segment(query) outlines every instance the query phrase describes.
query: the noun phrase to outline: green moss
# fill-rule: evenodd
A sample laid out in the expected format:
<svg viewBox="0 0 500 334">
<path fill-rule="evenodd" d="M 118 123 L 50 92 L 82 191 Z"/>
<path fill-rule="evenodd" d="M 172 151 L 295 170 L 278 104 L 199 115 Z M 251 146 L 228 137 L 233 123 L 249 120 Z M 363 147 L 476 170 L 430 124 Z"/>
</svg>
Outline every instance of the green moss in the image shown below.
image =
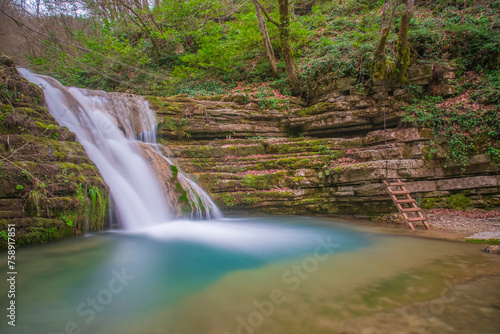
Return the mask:
<svg viewBox="0 0 500 334">
<path fill-rule="evenodd" d="M 86 197 L 90 199 L 91 206 L 86 209 L 85 215 L 87 218 L 89 223 L 89 227 L 91 231 L 97 231 L 101 230 L 103 225 L 106 220 L 108 211 L 109 199 L 107 189 L 104 189 L 101 187 L 91 185 L 87 187 L 87 193 L 85 197 L 79 189 L 76 199 L 80 201 L 80 205 L 84 204 L 85 198 Z"/>
<path fill-rule="evenodd" d="M 302 109 L 297 112 L 297 116 L 302 117 L 306 117 L 312 115 L 320 114 L 328 111 L 332 109 L 332 104 L 327 102 L 321 102 L 323 103 L 318 103 L 314 105 L 307 108 Z"/>
<path fill-rule="evenodd" d="M 391 76 L 397 80 L 402 83 L 406 82 L 408 79 L 408 75 L 407 71 L 410 64 L 410 46 L 408 40 L 408 30 L 412 13 L 407 10 L 406 9 L 401 19 L 400 27 L 397 41 L 396 46 L 397 57 L 395 67 L 391 72 Z"/>
<path fill-rule="evenodd" d="M 4 114 L 9 113 L 13 111 L 13 107 L 10 105 L 6 104 L 2 104 L 1 106 L 0 104 L 0 113 Z"/>
<path fill-rule="evenodd" d="M 249 190 L 268 190 L 282 187 L 286 176 L 286 171 L 281 171 L 275 173 L 259 175 L 253 176 L 255 175 L 248 174 L 243 178 L 241 182 L 241 186 Z M 233 186 L 229 182 L 229 187 Z"/>
<path fill-rule="evenodd" d="M 285 158 L 283 159 L 279 159 L 276 164 L 280 167 L 284 168 L 293 169 L 310 168 L 312 164 L 311 161 L 305 158 Z"/>
<path fill-rule="evenodd" d="M 166 113 L 168 114 L 173 112 L 175 113 L 179 112 L 183 108 L 180 108 L 179 103 L 176 103 L 160 97 L 150 96 L 148 96 L 144 97 L 146 98 L 152 108 L 156 110 L 161 113 Z"/>
<path fill-rule="evenodd" d="M 362 147 L 363 145 L 363 144 L 362 140 L 357 139 L 355 140 L 345 140 L 340 143 L 341 146 L 347 149 L 352 148 Z"/>
<path fill-rule="evenodd" d="M 24 235 L 20 245 L 27 244 L 41 244 L 53 241 L 62 239 L 73 235 L 72 227 L 66 225 L 64 226 L 58 226 L 54 223 L 53 225 L 45 224 L 40 224 L 37 226 L 32 226 Z"/>
<path fill-rule="evenodd" d="M 458 194 L 457 194 L 449 196 L 446 200 L 446 204 L 448 208 L 458 210 L 464 210 L 470 207 L 470 203 L 471 203 L 470 199 L 467 197 L 462 193 Z"/>
<path fill-rule="evenodd" d="M 62 239 L 74 235 L 73 228 L 65 224 L 61 224 L 60 220 L 56 219 L 38 218 L 30 218 L 25 219 L 25 223 L 29 223 L 27 227 L 23 226 L 22 229 L 19 225 L 16 229 L 16 246 L 30 245 L 35 244 L 40 244 Z M 0 220 L 0 226 L 1 230 L 7 230 L 7 220 Z M 0 238 L 0 249 L 5 249 L 7 245 L 5 238 Z"/>
<path fill-rule="evenodd" d="M 181 195 L 178 197 L 180 202 L 181 202 L 181 209 L 183 214 L 185 215 L 191 212 L 192 210 L 192 206 L 187 195 L 187 191 L 183 189 L 181 189 Z"/>
<path fill-rule="evenodd" d="M 298 203 L 298 205 L 302 206 L 305 205 L 309 205 L 316 204 L 320 203 L 324 201 L 322 198 L 307 198 L 305 199 L 301 199 Z"/>
<path fill-rule="evenodd" d="M 172 174 L 172 179 L 177 179 L 178 173 L 179 172 L 177 167 L 175 165 L 171 165 L 170 167 Z"/>
<path fill-rule="evenodd" d="M 423 209 L 427 209 L 446 208 L 456 210 L 465 210 L 471 207 L 471 200 L 467 196 L 467 192 L 462 192 L 457 194 L 451 195 L 447 197 L 425 198 L 421 199 L 420 206 Z"/>
<path fill-rule="evenodd" d="M 427 145 L 422 148 L 422 155 L 424 159 L 428 160 L 432 160 L 434 158 L 433 149 L 428 145 Z"/>
<path fill-rule="evenodd" d="M 435 138 L 434 137 L 433 132 L 432 134 L 432 129 L 428 128 L 421 128 L 420 130 L 419 128 L 419 133 L 422 138 L 431 139 Z"/>
<path fill-rule="evenodd" d="M 53 153 L 56 158 L 58 158 L 62 159 L 66 157 L 66 154 L 63 153 L 58 151 L 54 151 Z"/>
<path fill-rule="evenodd" d="M 301 183 L 303 181 L 309 179 L 305 177 L 291 177 L 290 180 L 295 183 Z"/>
<path fill-rule="evenodd" d="M 408 146 L 404 146 L 403 149 L 402 155 L 403 159 L 408 159 L 412 158 L 413 154 L 412 152 L 412 148 Z"/>
<path fill-rule="evenodd" d="M 222 207 L 232 207 L 236 205 L 237 203 L 235 198 L 229 194 L 225 194 L 218 198 L 217 204 Z"/>
<path fill-rule="evenodd" d="M 420 203 L 420 207 L 423 209 L 433 209 L 437 207 L 437 205 L 436 204 L 442 200 L 439 198 L 422 198 Z"/>
<path fill-rule="evenodd" d="M 496 245 L 500 245 L 500 239 L 492 238 L 488 239 L 466 239 L 466 242 L 476 244 L 485 244 Z"/>
</svg>

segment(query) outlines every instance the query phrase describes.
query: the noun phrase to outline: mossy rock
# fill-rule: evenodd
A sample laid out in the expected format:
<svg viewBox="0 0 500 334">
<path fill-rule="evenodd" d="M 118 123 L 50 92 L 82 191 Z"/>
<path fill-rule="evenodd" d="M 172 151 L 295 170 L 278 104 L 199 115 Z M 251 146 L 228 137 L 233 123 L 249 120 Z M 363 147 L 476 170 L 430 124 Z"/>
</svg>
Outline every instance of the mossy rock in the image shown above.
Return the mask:
<svg viewBox="0 0 500 334">
<path fill-rule="evenodd" d="M 59 125 L 43 105 L 43 93 L 41 89 L 19 76 L 15 68 L 4 69 L 4 64 L 12 64 L 3 55 L 0 59 L 2 66 L 0 74 L 0 132 L 0 154 L 8 157 L 8 161 L 0 160 L 0 198 L 10 203 L 24 203 L 7 208 L 2 208 L 0 230 L 4 231 L 8 224 L 15 224 L 17 246 L 48 242 L 80 234 L 88 227 L 89 231 L 100 230 L 107 218 L 108 190 L 97 168 L 88 157 L 80 143 L 75 142 L 76 136 L 66 128 Z"/>
</svg>

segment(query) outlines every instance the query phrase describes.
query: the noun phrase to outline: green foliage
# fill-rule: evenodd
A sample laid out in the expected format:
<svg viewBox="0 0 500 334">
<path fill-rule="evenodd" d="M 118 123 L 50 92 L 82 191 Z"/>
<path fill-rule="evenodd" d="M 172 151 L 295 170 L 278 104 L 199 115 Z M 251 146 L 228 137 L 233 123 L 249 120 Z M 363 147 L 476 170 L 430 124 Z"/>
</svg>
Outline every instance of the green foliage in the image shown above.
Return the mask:
<svg viewBox="0 0 500 334">
<path fill-rule="evenodd" d="M 74 226 L 74 222 L 69 218 L 65 216 L 60 217 L 62 218 L 63 222 L 69 226 L 73 227 Z"/>
<path fill-rule="evenodd" d="M 410 43 L 419 56 L 428 59 L 439 59 L 445 54 L 449 57 L 458 59 L 462 69 L 475 69 L 487 66 L 490 61 L 499 55 L 500 49 L 500 32 L 490 29 L 497 19 L 495 8 L 490 7 L 488 3 L 475 4 L 466 9 L 460 9 L 447 3 L 437 1 L 429 9 L 433 15 L 422 15 L 412 21 L 408 37 Z"/>
<path fill-rule="evenodd" d="M 208 80 L 204 81 L 196 81 L 187 81 L 177 85 L 175 90 L 173 94 L 187 94 L 192 97 L 198 95 L 205 96 L 223 94 L 227 92 L 227 90 L 235 86 L 233 85 L 227 85 L 221 81 Z"/>
<path fill-rule="evenodd" d="M 468 166 L 469 157 L 473 154 L 486 153 L 491 155 L 495 159 L 499 159 L 500 117 L 498 106 L 494 106 L 478 108 L 473 103 L 464 103 L 448 106 L 441 104 L 443 101 L 441 97 L 424 97 L 409 107 L 401 120 L 419 127 L 431 128 L 435 137 L 441 139 L 443 143 L 447 148 L 447 158 L 459 163 L 462 166 Z M 500 163 L 500 159 L 495 161 Z"/>
<path fill-rule="evenodd" d="M 89 15 L 78 17 L 78 29 L 69 29 L 62 39 L 71 43 L 59 43 L 57 38 L 48 38 L 42 41 L 46 47 L 37 56 L 29 59 L 34 70 L 56 77 L 67 85 L 117 91 L 132 91 L 140 94 L 171 95 L 188 93 L 190 96 L 224 94 L 240 83 L 247 84 L 265 82 L 285 95 L 291 94 L 282 57 L 277 28 L 272 24 L 267 24 L 280 75 L 274 78 L 265 55 L 254 7 L 251 2 L 242 3 L 235 7 L 234 3 L 215 0 L 188 0 L 183 1 L 163 1 L 150 11 L 119 12 L 110 19 L 100 7 L 98 11 L 90 1 Z M 374 60 L 373 53 L 380 37 L 382 1 L 356 0 L 338 1 L 315 1 L 311 11 L 297 12 L 291 16 L 291 39 L 293 52 L 298 64 L 303 84 L 308 92 L 322 86 L 326 81 L 348 76 L 356 78 L 359 85 L 371 78 Z M 418 60 L 429 61 L 445 58 L 456 61 L 461 70 L 496 69 L 500 62 L 500 31 L 496 29 L 498 18 L 498 2 L 480 2 L 464 7 L 461 2 L 432 1 L 425 5 L 417 4 L 408 31 L 410 54 L 405 53 L 405 66 Z M 394 67 L 397 50 L 396 39 L 404 6 L 400 5 L 387 41 L 386 61 Z M 485 85 L 484 94 L 477 95 L 498 102 L 498 90 L 489 90 Z M 264 96 L 261 107 L 265 109 L 274 107 L 277 102 Z M 269 16 L 278 19 L 278 6 L 268 3 Z M 499 81 L 492 76 L 491 83 Z M 0 95 L 5 91 L 0 86 Z"/>
<path fill-rule="evenodd" d="M 278 109 L 280 104 L 281 100 L 275 97 L 273 93 L 265 87 L 261 87 L 256 95 L 257 100 L 257 104 L 259 105 L 261 110 L 266 109 Z"/>
<path fill-rule="evenodd" d="M 472 89 L 471 99 L 480 103 L 487 104 L 500 105 L 500 68 L 492 71 L 485 73 L 479 82 L 472 83 L 468 83 L 463 86 L 464 89 Z"/>
<path fill-rule="evenodd" d="M 17 101 L 19 101 L 22 96 L 22 93 L 12 89 L 10 89 L 6 83 L 2 81 L 0 81 L 0 101 L 2 101 L 2 103 L 9 103 L 7 104 L 13 103 Z"/>
</svg>

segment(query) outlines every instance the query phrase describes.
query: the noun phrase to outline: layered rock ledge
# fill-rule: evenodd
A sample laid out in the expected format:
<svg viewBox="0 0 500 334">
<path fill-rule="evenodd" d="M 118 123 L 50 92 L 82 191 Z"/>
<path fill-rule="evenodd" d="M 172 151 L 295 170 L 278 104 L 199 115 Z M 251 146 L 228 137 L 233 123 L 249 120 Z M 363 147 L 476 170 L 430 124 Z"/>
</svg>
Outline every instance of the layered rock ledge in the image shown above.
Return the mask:
<svg viewBox="0 0 500 334">
<path fill-rule="evenodd" d="M 272 110 L 261 110 L 257 104 L 245 100 L 243 94 L 192 98 L 180 96 L 166 98 L 150 97 L 149 101 L 163 127 L 160 132 L 164 145 L 170 148 L 172 157 L 204 187 L 213 195 L 217 203 L 228 213 L 309 214 L 341 214 L 371 216 L 394 211 L 394 207 L 382 184 L 384 178 L 405 180 L 417 201 L 425 208 L 444 207 L 455 207 L 461 203 L 480 208 L 494 208 L 500 205 L 499 167 L 488 155 L 478 154 L 471 157 L 468 166 L 462 166 L 446 158 L 444 142 L 431 152 L 430 145 L 433 138 L 431 130 L 411 128 L 399 121 L 409 103 L 409 87 L 420 86 L 423 91 L 433 90 L 446 98 L 454 94 L 456 73 L 453 65 L 442 66 L 440 79 L 433 79 L 432 65 L 423 64 L 410 67 L 410 82 L 404 86 L 384 82 L 370 82 L 360 91 L 349 78 L 325 81 L 313 92 L 309 107 L 306 101 L 294 100 L 287 106 Z M 384 116 L 389 131 L 384 132 Z"/>
</svg>

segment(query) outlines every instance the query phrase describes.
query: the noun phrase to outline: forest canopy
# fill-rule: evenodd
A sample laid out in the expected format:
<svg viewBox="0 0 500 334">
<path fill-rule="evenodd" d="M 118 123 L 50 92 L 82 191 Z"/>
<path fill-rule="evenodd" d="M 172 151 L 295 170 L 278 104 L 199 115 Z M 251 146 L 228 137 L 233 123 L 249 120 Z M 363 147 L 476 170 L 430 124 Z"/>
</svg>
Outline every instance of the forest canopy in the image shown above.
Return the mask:
<svg viewBox="0 0 500 334">
<path fill-rule="evenodd" d="M 327 0 L 139 0 L 65 0 L 3 1 L 0 5 L 2 32 L 1 49 L 21 63 L 39 72 L 53 76 L 67 85 L 98 89 L 160 95 L 189 94 L 219 94 L 250 85 L 270 87 L 285 95 L 304 95 L 325 76 L 338 77 L 353 76 L 360 86 L 372 77 L 382 32 L 386 31 L 382 68 L 393 66 L 395 71 L 404 72 L 398 46 L 403 20 L 407 20 L 407 63 L 454 61 L 462 72 L 469 70 L 488 71 L 498 68 L 500 56 L 500 27 L 497 14 L 500 7 L 500 1 L 441 0 L 433 1 L 416 1 L 409 14 L 405 14 L 413 1 Z"/>
</svg>

